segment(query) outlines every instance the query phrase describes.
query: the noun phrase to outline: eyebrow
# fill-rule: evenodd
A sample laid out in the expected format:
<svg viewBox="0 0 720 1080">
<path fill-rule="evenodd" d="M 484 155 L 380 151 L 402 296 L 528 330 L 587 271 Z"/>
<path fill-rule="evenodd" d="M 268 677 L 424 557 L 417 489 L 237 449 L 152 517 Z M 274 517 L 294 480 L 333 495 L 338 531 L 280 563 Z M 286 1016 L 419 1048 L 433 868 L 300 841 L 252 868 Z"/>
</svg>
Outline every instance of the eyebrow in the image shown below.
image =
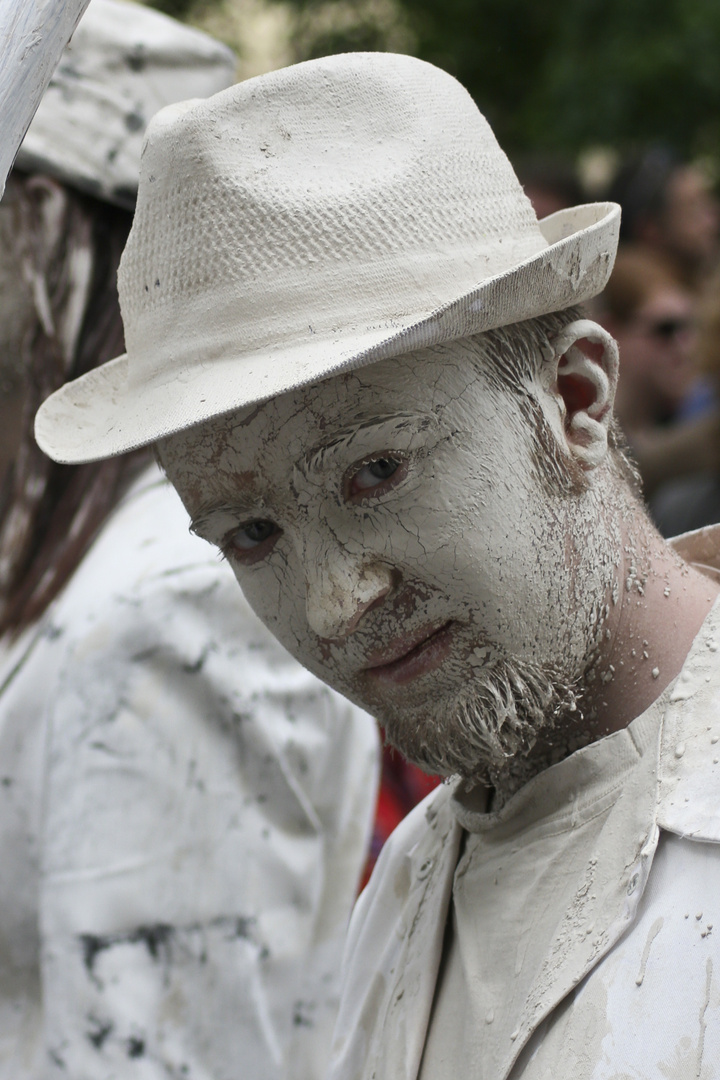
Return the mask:
<svg viewBox="0 0 720 1080">
<path fill-rule="evenodd" d="M 395 413 L 379 417 L 375 414 L 371 417 L 359 418 L 354 422 L 334 432 L 331 437 L 307 451 L 297 464 L 303 472 L 316 472 L 322 469 L 328 457 L 351 448 L 353 443 L 368 435 L 392 428 L 399 429 L 410 428 L 417 432 L 427 429 L 437 420 L 432 411 L 427 413 Z"/>
<path fill-rule="evenodd" d="M 333 455 L 351 448 L 354 442 L 377 431 L 378 437 L 383 430 L 411 428 L 415 434 L 437 423 L 437 418 L 433 412 L 425 413 L 394 413 L 383 416 L 359 417 L 353 422 L 333 432 L 331 436 L 307 451 L 294 466 L 302 473 L 320 472 Z M 230 524 L 246 513 L 257 513 L 263 501 L 256 493 L 239 491 L 231 502 L 206 504 L 190 519 L 190 531 L 204 538 L 208 526 L 215 528 L 219 517 L 226 513 L 231 520 Z"/>
</svg>

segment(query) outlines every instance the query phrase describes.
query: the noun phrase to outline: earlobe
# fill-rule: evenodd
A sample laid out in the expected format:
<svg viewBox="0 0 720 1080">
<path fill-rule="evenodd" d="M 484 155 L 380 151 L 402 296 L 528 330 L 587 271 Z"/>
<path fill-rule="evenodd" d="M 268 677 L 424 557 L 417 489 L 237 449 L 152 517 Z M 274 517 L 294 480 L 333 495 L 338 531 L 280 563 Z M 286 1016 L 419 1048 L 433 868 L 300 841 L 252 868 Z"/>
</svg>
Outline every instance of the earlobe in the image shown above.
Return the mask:
<svg viewBox="0 0 720 1080">
<path fill-rule="evenodd" d="M 551 342 L 553 352 L 552 371 L 554 375 L 553 391 L 560 407 L 568 448 L 585 469 L 594 469 L 605 459 L 608 447 L 608 432 L 612 416 L 612 408 L 618 376 L 618 352 L 616 342 L 601 326 L 589 320 L 576 320 L 564 328 Z"/>
</svg>

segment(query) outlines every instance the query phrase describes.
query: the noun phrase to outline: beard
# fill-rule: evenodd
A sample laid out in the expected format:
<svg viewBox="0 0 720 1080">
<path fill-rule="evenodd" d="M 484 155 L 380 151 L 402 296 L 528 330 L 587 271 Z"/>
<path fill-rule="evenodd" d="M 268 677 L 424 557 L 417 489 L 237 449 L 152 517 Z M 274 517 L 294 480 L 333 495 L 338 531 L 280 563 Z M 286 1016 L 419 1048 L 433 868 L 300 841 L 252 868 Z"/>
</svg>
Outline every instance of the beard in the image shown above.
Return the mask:
<svg viewBox="0 0 720 1080">
<path fill-rule="evenodd" d="M 567 732 L 569 718 L 575 727 L 580 720 L 575 689 L 557 670 L 510 658 L 498 658 L 466 680 L 462 689 L 454 694 L 439 693 L 436 700 L 428 702 L 432 711 L 401 709 L 385 702 L 383 719 L 388 742 L 426 772 L 444 776 L 457 776 L 472 783 L 484 782 L 506 796 L 559 756 L 552 735 L 553 730 Z M 540 738 L 546 753 L 536 754 Z"/>
</svg>

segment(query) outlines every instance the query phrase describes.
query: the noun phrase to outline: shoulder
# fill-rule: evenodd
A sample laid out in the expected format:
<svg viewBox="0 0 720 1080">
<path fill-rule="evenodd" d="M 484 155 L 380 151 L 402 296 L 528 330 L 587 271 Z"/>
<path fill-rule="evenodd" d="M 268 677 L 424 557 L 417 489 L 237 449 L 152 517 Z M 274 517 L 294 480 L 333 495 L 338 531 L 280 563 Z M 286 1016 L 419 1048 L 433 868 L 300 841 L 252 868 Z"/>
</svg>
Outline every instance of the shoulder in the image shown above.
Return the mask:
<svg viewBox="0 0 720 1080">
<path fill-rule="evenodd" d="M 562 1076 L 625 1077 L 663 1077 L 700 1076 L 717 1080 L 720 1057 L 720 1002 L 714 974 L 720 964 L 720 937 L 716 936 L 720 909 L 720 847 L 716 844 L 696 843 L 662 831 L 645 888 L 632 921 L 612 947 L 560 1006 L 535 1030 L 512 1075 Z"/>
<path fill-rule="evenodd" d="M 716 604 L 697 636 L 673 690 L 664 716 L 659 765 L 658 825 L 678 835 L 720 843 L 720 605 Z"/>
<path fill-rule="evenodd" d="M 422 845 L 435 847 L 441 845 L 449 830 L 453 828 L 455 820 L 449 805 L 450 787 L 444 784 L 436 788 L 403 819 L 391 834 L 384 845 L 370 879 L 358 900 L 353 916 L 348 953 L 351 949 L 354 937 L 362 932 L 362 927 L 369 920 L 382 920 L 385 913 L 401 909 L 407 901 L 411 885 L 410 868 Z"/>
<path fill-rule="evenodd" d="M 673 1060 L 675 1051 L 697 1033 L 698 1016 L 705 1033 L 705 1061 L 720 1061 L 720 999 L 711 990 L 711 975 L 720 962 L 720 939 L 716 934 L 720 912 L 720 848 L 717 844 L 693 842 L 668 833 L 662 833 L 635 923 L 600 966 L 599 977 L 603 987 L 603 1012 L 614 1038 L 614 1052 L 621 1059 L 612 1064 L 635 1065 L 632 1075 L 644 1075 L 643 1063 L 653 1077 L 664 1072 L 661 1062 Z M 669 994 L 673 1005 L 668 1009 Z"/>
<path fill-rule="evenodd" d="M 421 954 L 414 958 L 433 983 L 436 963 L 437 937 L 442 935 L 461 832 L 450 806 L 451 787 L 442 785 L 429 794 L 397 827 L 384 846 L 369 883 L 357 902 L 350 925 L 344 958 L 341 1002 L 334 1040 L 332 1077 L 355 1076 L 383 1028 L 385 1014 L 397 983 L 406 972 L 405 953 L 412 935 Z"/>
</svg>

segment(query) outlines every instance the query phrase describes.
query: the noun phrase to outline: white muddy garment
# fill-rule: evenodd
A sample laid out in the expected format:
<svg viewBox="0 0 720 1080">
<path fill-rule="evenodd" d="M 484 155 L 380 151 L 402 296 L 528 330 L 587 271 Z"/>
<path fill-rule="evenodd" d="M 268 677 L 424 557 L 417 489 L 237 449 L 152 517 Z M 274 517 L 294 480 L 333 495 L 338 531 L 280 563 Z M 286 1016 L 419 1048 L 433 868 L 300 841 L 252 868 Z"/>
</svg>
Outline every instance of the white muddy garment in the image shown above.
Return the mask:
<svg viewBox="0 0 720 1080">
<path fill-rule="evenodd" d="M 466 833 L 455 875 L 445 941 L 419 1080 L 462 1075 L 492 1077 L 499 1076 L 525 1017 L 543 1012 L 545 992 L 553 980 L 550 969 L 575 949 L 582 953 L 576 962 L 584 965 L 587 939 L 600 949 L 603 910 L 620 906 L 626 893 L 626 855 L 654 813 L 656 772 L 662 711 L 670 690 L 627 728 L 586 747 L 530 781 L 497 814 L 472 810 L 472 797 L 458 792 L 452 806 Z M 592 1010 L 593 1028 L 602 1031 L 605 1013 L 602 988 Z M 546 1065 L 550 1078 L 561 1065 L 554 1053 Z M 561 927 L 560 934 L 549 956 L 546 949 Z M 546 1060 L 548 1048 L 543 1042 L 538 1053 Z M 589 1036 L 586 1017 L 582 1035 Z"/>
<path fill-rule="evenodd" d="M 339 1080 L 620 1080 L 720 1080 L 720 601 L 702 626 L 674 686 L 629 727 L 585 748 L 531 780 L 498 813 L 483 814 L 445 784 L 401 823 L 386 845 L 351 922 L 331 1078 Z"/>
<path fill-rule="evenodd" d="M 41 625 L 23 636 L 4 656 L 0 702 L 0 1080 L 124 1080 L 277 1080 L 322 1078 L 337 1003 L 339 955 L 369 836 L 377 779 L 377 738 L 372 720 L 326 688 L 289 658 L 250 612 L 227 565 L 187 530 L 187 516 L 174 492 L 153 468 L 126 497 Z"/>
</svg>

